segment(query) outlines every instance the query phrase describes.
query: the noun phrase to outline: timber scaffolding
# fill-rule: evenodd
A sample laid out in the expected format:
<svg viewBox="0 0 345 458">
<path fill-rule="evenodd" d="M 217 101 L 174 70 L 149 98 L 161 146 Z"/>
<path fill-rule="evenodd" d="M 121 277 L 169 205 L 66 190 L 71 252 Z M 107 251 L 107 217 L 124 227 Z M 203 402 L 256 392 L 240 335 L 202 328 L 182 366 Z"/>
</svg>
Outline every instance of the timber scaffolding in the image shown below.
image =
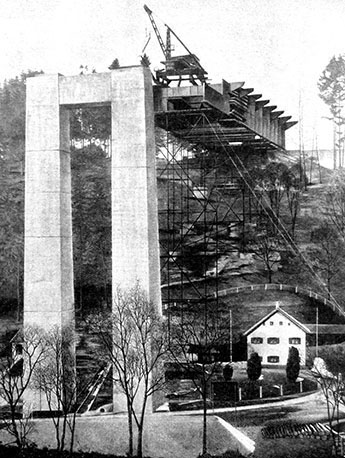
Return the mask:
<svg viewBox="0 0 345 458">
<path fill-rule="evenodd" d="M 285 151 L 285 131 L 297 123 L 288 116 L 282 116 L 283 111 L 278 111 L 251 88 L 245 88 L 243 82 L 229 83 L 223 80 L 221 84 L 208 84 L 172 87 L 153 86 L 156 127 L 162 129 L 162 133 L 157 137 L 159 149 L 157 164 L 159 220 L 161 257 L 162 298 L 166 310 L 189 309 L 192 303 L 204 308 L 212 304 L 212 309 L 217 308 L 219 297 L 218 290 L 226 288 L 228 284 L 222 274 L 226 257 L 231 253 L 244 251 L 244 232 L 258 230 L 263 218 L 261 193 L 256 190 L 249 168 L 262 165 L 278 151 Z"/>
<path fill-rule="evenodd" d="M 251 171 L 255 167 L 260 168 L 277 153 L 285 151 L 285 131 L 297 123 L 270 104 L 251 88 L 246 88 L 242 82 L 230 83 L 223 80 L 220 84 L 208 84 L 172 87 L 153 86 L 155 119 L 156 126 L 161 130 L 157 138 L 158 150 L 157 167 L 162 293 L 165 312 L 175 314 L 194 309 L 224 310 L 226 299 L 220 292 L 229 288 L 231 279 L 225 272 L 228 260 L 245 251 L 246 234 L 262 230 L 265 220 L 271 220 L 285 240 L 287 246 L 292 241 L 288 232 L 269 206 L 263 192 L 254 181 Z M 292 243 L 292 251 L 297 252 L 296 246 Z"/>
</svg>

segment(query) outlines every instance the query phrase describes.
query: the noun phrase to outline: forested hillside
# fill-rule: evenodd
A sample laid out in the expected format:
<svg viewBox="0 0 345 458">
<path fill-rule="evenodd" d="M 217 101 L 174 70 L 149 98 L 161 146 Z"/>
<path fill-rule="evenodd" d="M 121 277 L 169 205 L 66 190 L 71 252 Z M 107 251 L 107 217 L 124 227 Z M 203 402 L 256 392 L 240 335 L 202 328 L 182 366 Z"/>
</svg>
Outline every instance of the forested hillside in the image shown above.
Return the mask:
<svg viewBox="0 0 345 458">
<path fill-rule="evenodd" d="M 258 283 L 277 283 L 296 284 L 310 288 L 343 306 L 344 247 L 345 231 L 345 189 L 342 170 L 334 172 L 319 168 L 317 164 L 306 161 L 302 163 L 299 157 L 279 154 L 258 165 L 253 160 L 250 172 L 255 194 L 263 200 L 272 220 L 279 221 L 285 228 L 289 243 L 263 218 L 260 226 L 246 225 L 240 237 L 224 242 L 225 255 L 211 258 L 207 265 L 198 258 L 200 251 L 199 236 L 185 225 L 185 230 L 190 232 L 184 255 L 187 269 L 197 278 L 203 275 L 208 268 L 210 278 L 216 272 L 219 289 Z M 73 110 L 71 120 L 72 205 L 73 209 L 74 264 L 76 307 L 80 313 L 86 308 L 111 305 L 111 260 L 110 139 L 110 112 L 108 107 L 94 109 Z M 28 72 L 18 77 L 4 82 L 0 89 L 0 302 L 2 313 L 9 311 L 19 318 L 22 310 L 23 282 L 24 181 L 25 117 L 25 78 L 41 72 Z M 177 185 L 165 178 L 167 167 L 158 160 L 158 169 L 164 170 L 159 183 L 159 201 L 162 208 Z M 207 236 L 213 243 L 223 243 L 220 235 L 210 232 Z M 162 141 L 162 131 L 157 136 L 158 151 Z M 160 224 L 161 237 L 165 230 L 163 219 Z M 217 176 L 219 181 L 224 171 L 220 170 Z M 162 271 L 162 284 L 166 280 Z M 189 205 L 193 205 L 191 199 L 187 199 Z"/>
</svg>

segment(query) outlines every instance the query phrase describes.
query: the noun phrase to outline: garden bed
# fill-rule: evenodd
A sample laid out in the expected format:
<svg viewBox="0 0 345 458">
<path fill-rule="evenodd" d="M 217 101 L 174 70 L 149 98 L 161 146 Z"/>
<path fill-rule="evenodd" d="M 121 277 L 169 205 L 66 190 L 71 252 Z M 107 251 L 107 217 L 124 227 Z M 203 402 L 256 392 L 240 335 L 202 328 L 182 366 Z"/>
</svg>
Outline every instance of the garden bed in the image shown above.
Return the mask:
<svg viewBox="0 0 345 458">
<path fill-rule="evenodd" d="M 254 404 L 262 404 L 292 398 L 303 396 L 317 390 L 317 383 L 313 376 L 307 371 L 300 371 L 303 378 L 303 382 L 291 382 L 287 380 L 285 368 L 266 368 L 262 369 L 262 376 L 260 380 L 252 381 L 248 380 L 247 374 L 245 366 L 235 369 L 231 382 L 237 383 L 241 391 L 241 399 L 235 395 L 231 398 L 215 398 L 211 395 L 208 400 L 208 408 L 228 408 Z M 193 410 L 202 408 L 201 394 L 195 387 L 193 381 L 188 379 L 178 380 L 169 380 L 170 390 L 168 395 L 170 410 Z M 211 393 L 211 386 L 208 391 Z"/>
</svg>

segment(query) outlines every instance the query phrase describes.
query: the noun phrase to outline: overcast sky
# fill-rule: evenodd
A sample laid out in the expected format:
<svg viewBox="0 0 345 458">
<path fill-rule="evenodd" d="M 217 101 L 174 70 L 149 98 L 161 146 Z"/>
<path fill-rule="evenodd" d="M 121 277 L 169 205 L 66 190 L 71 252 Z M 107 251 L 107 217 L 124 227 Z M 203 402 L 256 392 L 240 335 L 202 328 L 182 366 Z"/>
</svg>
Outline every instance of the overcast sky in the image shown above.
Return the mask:
<svg viewBox="0 0 345 458">
<path fill-rule="evenodd" d="M 154 13 L 164 40 L 165 36 L 164 21 L 170 26 L 200 60 L 213 82 L 219 82 L 222 78 L 228 81 L 245 81 L 247 87 L 251 87 L 296 120 L 303 118 L 305 148 L 311 148 L 317 141 L 320 148 L 330 148 L 332 144 L 332 131 L 330 123 L 322 117 L 328 116 L 328 110 L 318 96 L 317 83 L 319 76 L 333 55 L 345 54 L 345 0 L 147 0 L 147 4 Z M 99 71 L 105 71 L 116 56 L 122 65 L 136 65 L 149 33 L 153 34 L 146 50 L 155 68 L 163 57 L 147 16 L 143 8 L 144 1 L 132 0 L 1 0 L 2 10 L 0 20 L 0 54 L 2 58 L 0 69 L 0 81 L 12 77 L 27 69 L 43 70 L 47 73 L 77 74 L 81 63 Z M 296 125 L 287 133 L 287 147 L 299 148 L 299 129 Z"/>
</svg>

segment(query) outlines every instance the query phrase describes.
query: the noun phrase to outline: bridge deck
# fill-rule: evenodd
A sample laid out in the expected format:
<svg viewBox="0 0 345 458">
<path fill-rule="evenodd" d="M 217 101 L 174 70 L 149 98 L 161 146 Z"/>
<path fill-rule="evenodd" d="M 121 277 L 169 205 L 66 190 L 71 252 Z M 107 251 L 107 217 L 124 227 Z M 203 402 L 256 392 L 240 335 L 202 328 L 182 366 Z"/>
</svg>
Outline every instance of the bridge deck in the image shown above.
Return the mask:
<svg viewBox="0 0 345 458">
<path fill-rule="evenodd" d="M 260 94 L 250 94 L 254 90 L 243 88 L 244 83 L 228 83 L 223 80 L 222 84 L 209 85 L 205 83 L 201 86 L 171 87 L 154 86 L 154 105 L 157 125 L 172 132 L 179 138 L 192 143 L 200 143 L 209 147 L 216 148 L 223 145 L 229 145 L 244 144 L 253 149 L 275 150 L 285 148 L 285 131 L 297 123 L 290 120 L 292 116 L 282 116 L 283 111 L 275 111 L 277 106 L 267 105 L 270 100 L 262 100 Z M 206 117 L 208 122 L 200 122 L 200 116 Z"/>
</svg>

